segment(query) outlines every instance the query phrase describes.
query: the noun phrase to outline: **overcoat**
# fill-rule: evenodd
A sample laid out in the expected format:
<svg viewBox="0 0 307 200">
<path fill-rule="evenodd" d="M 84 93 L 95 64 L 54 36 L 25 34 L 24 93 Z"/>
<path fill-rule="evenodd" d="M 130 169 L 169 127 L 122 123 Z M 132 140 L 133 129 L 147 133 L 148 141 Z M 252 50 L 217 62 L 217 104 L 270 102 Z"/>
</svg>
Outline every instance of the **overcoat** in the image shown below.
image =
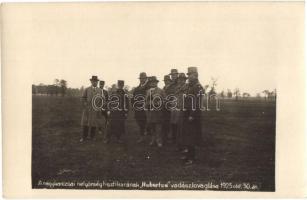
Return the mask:
<svg viewBox="0 0 307 200">
<path fill-rule="evenodd" d="M 144 84 L 138 84 L 140 85 L 136 87 L 133 92 L 133 99 L 132 97 L 131 102 L 132 106 L 135 106 L 142 107 L 136 103 L 136 105 L 133 104 L 136 102 L 134 98 L 141 95 L 142 96 L 145 98 L 146 98 L 146 93 L 149 88 L 149 85 L 147 80 Z M 141 110 L 135 109 L 134 112 L 135 119 L 138 121 L 142 121 L 142 122 L 146 123 L 146 115 L 145 110 Z"/>
<path fill-rule="evenodd" d="M 187 87 L 186 95 L 190 96 L 183 99 L 184 103 L 183 120 L 183 130 L 181 137 L 181 141 L 180 141 L 182 145 L 197 145 L 199 142 L 199 137 L 201 134 L 201 109 L 200 111 L 201 95 L 200 96 L 198 95 L 203 93 L 203 88 L 200 83 L 197 81 L 193 83 L 189 83 Z M 193 117 L 193 120 L 189 121 L 189 117 Z"/>
<path fill-rule="evenodd" d="M 187 84 L 180 84 L 182 85 L 177 84 L 173 95 L 175 96 L 177 101 L 176 108 L 171 110 L 171 115 L 170 122 L 171 124 L 175 124 L 179 125 L 180 121 L 179 118 L 182 117 L 182 113 L 181 112 L 183 109 L 183 95 L 186 91 L 187 87 Z"/>
<path fill-rule="evenodd" d="M 112 100 L 115 96 L 117 99 L 119 104 L 115 107 L 110 107 L 110 121 L 109 134 L 119 136 L 125 133 L 125 126 L 126 114 L 128 114 L 129 104 L 129 99 L 126 92 L 122 89 L 118 89 L 110 95 L 110 102 L 114 100 Z"/>
<path fill-rule="evenodd" d="M 172 120 L 174 120 L 171 122 L 177 124 L 177 139 L 176 141 L 178 145 L 181 145 L 183 142 L 183 122 L 184 124 L 183 115 L 184 114 L 183 109 L 184 104 L 183 101 L 183 96 L 186 94 L 188 85 L 186 84 L 178 85 L 178 86 L 176 90 L 175 95 L 177 99 L 177 107 L 176 111 L 173 111 L 172 114 L 175 115 Z"/>
<path fill-rule="evenodd" d="M 85 89 L 81 98 L 82 106 L 83 104 L 83 109 L 81 121 L 81 126 L 98 127 L 99 123 L 99 114 L 101 113 L 101 109 L 97 109 L 99 106 L 99 99 L 100 101 L 102 97 L 103 99 L 103 94 L 101 89 L 97 87 L 93 87 L 91 86 Z M 93 102 L 96 99 L 95 103 L 97 107 L 96 108 Z"/>
<path fill-rule="evenodd" d="M 157 87 L 153 88 L 150 88 L 147 92 L 146 96 L 147 112 L 147 123 L 162 123 L 163 119 L 163 111 L 165 96 L 165 92 L 161 89 Z M 158 100 L 159 97 L 161 101 Z M 160 109 L 155 109 L 155 108 L 159 108 Z"/>
</svg>

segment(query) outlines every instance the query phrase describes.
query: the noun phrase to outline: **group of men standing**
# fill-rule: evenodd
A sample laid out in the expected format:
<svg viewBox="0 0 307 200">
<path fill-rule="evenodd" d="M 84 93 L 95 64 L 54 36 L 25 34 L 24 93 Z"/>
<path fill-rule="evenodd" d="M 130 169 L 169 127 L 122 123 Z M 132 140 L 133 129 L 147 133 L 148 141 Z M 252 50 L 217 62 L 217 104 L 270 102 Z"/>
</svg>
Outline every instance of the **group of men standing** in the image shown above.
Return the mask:
<svg viewBox="0 0 307 200">
<path fill-rule="evenodd" d="M 173 143 L 182 154 L 182 158 L 187 165 L 192 164 L 195 159 L 195 146 L 202 140 L 201 133 L 201 100 L 201 96 L 203 89 L 198 80 L 198 72 L 196 67 L 189 67 L 187 74 L 183 73 L 179 73 L 177 69 L 172 69 L 170 74 L 164 76 L 164 85 L 163 89 L 159 88 L 156 76 L 147 76 L 146 72 L 141 72 L 139 78 L 140 84 L 133 90 L 131 102 L 124 88 L 124 81 L 118 80 L 117 89 L 110 94 L 104 89 L 104 82 L 100 81 L 100 87 L 97 87 L 99 81 L 96 75 L 90 79 L 92 85 L 85 90 L 82 96 L 82 100 L 84 108 L 81 123 L 83 127 L 83 133 L 80 141 L 83 142 L 90 134 L 90 139 L 95 139 L 96 128 L 100 132 L 105 132 L 104 142 L 109 143 L 112 135 L 116 137 L 117 141 L 122 144 L 121 135 L 125 133 L 125 122 L 128 112 L 130 106 L 134 112 L 134 116 L 139 129 L 139 139 L 135 142 L 140 143 L 146 142 L 146 138 L 150 137 L 149 145 L 161 147 L 166 143 Z M 104 109 L 100 110 L 95 109 L 93 105 L 95 95 L 99 95 L 103 98 L 102 104 Z M 116 101 L 118 109 L 109 109 L 106 102 L 111 101 L 110 96 L 117 96 L 118 101 Z M 142 101 L 138 101 L 139 97 L 145 99 L 145 107 L 141 106 Z"/>
</svg>

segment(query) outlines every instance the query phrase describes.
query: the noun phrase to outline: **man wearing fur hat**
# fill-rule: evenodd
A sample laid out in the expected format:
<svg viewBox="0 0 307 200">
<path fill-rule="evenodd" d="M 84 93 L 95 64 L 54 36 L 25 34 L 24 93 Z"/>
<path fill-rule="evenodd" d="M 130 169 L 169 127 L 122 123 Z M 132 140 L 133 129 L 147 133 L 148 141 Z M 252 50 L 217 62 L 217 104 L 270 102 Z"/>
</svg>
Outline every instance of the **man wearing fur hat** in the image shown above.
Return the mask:
<svg viewBox="0 0 307 200">
<path fill-rule="evenodd" d="M 91 86 L 85 89 L 81 98 L 83 109 L 82 117 L 81 121 L 81 125 L 83 129 L 83 133 L 80 142 L 83 142 L 87 139 L 89 131 L 90 133 L 90 139 L 94 139 L 95 137 L 96 129 L 98 126 L 98 116 L 101 111 L 102 110 L 98 109 L 99 105 L 95 105 L 96 101 L 94 100 L 101 100 L 102 92 L 102 90 L 98 87 L 97 86 L 99 80 L 97 76 L 91 76 L 93 77 L 89 80 L 91 81 Z"/>
<path fill-rule="evenodd" d="M 183 108 L 184 104 L 183 101 L 184 99 L 183 98 L 187 91 L 188 86 L 186 83 L 187 78 L 184 73 L 179 73 L 178 79 L 177 83 L 178 82 L 176 89 L 175 94 L 177 101 L 177 105 L 176 109 L 172 111 L 172 114 L 171 123 L 176 125 L 177 130 L 176 134 L 176 142 L 178 150 L 183 150 L 182 143 L 182 139 L 183 125 L 182 127 L 183 121 Z"/>
<path fill-rule="evenodd" d="M 203 88 L 199 82 L 197 68 L 195 67 L 189 67 L 187 75 L 188 75 L 188 83 L 186 93 L 186 97 L 184 98 L 183 125 L 182 139 L 181 142 L 185 146 L 185 150 L 183 151 L 185 164 L 188 165 L 193 164 L 195 157 L 195 147 L 198 143 L 199 137 L 198 137 L 201 132 L 201 111 L 200 109 L 201 99 L 203 92 Z"/>
</svg>

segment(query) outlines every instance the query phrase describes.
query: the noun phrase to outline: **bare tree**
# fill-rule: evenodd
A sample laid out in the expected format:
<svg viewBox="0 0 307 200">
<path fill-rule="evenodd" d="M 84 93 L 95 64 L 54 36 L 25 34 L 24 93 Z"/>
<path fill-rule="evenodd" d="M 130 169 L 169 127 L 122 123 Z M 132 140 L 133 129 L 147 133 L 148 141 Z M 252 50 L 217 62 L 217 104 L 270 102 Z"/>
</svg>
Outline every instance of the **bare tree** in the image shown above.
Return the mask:
<svg viewBox="0 0 307 200">
<path fill-rule="evenodd" d="M 225 93 L 223 89 L 222 92 L 221 91 L 220 95 L 223 100 L 225 96 Z"/>
<path fill-rule="evenodd" d="M 269 90 L 265 90 L 261 93 L 264 93 L 265 97 L 265 100 L 268 100 L 269 94 L 270 93 Z"/>
<path fill-rule="evenodd" d="M 233 93 L 232 92 L 230 89 L 227 89 L 227 96 L 228 98 L 232 98 Z"/>
<path fill-rule="evenodd" d="M 243 98 L 247 98 L 250 97 L 250 94 L 245 92 L 243 94 Z"/>
<path fill-rule="evenodd" d="M 235 88 L 233 93 L 235 97 L 236 101 L 237 101 L 240 95 L 240 91 L 239 88 Z"/>
<path fill-rule="evenodd" d="M 67 89 L 67 81 L 62 79 L 61 81 L 60 79 L 60 84 L 61 92 L 62 96 L 65 96 Z"/>
</svg>

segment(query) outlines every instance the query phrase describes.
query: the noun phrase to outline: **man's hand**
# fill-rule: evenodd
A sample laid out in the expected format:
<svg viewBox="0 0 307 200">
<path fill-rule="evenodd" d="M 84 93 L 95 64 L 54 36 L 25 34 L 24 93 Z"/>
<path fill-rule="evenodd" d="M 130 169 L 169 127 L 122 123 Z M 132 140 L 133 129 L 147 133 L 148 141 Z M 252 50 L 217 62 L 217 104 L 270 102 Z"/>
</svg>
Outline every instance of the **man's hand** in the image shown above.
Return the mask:
<svg viewBox="0 0 307 200">
<path fill-rule="evenodd" d="M 195 119 L 191 116 L 189 116 L 188 119 L 189 121 L 193 121 Z"/>
</svg>

